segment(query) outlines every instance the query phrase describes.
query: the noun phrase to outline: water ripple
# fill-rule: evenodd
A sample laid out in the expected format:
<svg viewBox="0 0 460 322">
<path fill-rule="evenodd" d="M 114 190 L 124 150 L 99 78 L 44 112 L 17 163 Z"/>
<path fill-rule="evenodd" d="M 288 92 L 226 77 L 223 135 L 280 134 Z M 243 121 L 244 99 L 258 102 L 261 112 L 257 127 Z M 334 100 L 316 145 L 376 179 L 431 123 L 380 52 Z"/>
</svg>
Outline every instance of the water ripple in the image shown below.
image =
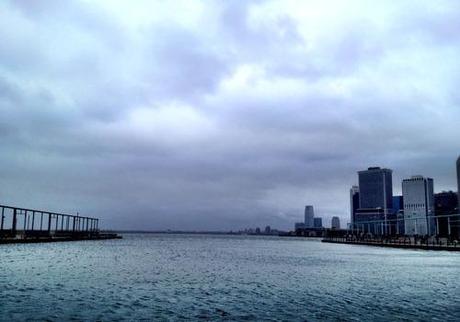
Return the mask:
<svg viewBox="0 0 460 322">
<path fill-rule="evenodd" d="M 323 244 L 315 240 L 226 236 L 146 235 L 125 235 L 124 240 L 0 246 L 0 320 L 36 321 L 89 320 L 112 321 L 153 320 L 176 321 L 199 320 L 210 321 L 307 321 L 330 320 L 340 321 L 431 320 L 454 321 L 460 316 L 460 282 L 459 275 L 460 255 L 454 253 L 372 248 L 359 246 Z"/>
</svg>

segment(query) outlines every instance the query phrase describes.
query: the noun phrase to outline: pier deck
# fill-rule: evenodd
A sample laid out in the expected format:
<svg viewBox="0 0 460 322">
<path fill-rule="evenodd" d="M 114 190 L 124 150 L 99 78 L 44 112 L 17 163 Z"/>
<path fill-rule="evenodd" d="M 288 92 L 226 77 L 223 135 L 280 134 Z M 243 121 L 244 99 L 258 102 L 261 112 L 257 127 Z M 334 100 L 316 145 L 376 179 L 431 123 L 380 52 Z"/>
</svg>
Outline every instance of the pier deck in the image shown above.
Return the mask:
<svg viewBox="0 0 460 322">
<path fill-rule="evenodd" d="M 0 244 L 27 243 L 58 242 L 68 241 L 91 240 L 119 239 L 123 237 L 113 233 L 101 232 L 99 229 L 99 219 L 95 218 L 31 209 L 0 205 Z"/>
<path fill-rule="evenodd" d="M 75 236 L 59 237 L 37 238 L 20 238 L 22 237 L 16 238 L 0 238 L 0 245 L 5 244 L 18 244 L 39 243 L 62 242 L 74 241 L 95 240 L 123 239 L 120 235 L 114 234 L 101 234 L 99 235 L 89 236 L 85 237 L 81 236 L 82 237 Z"/>
<path fill-rule="evenodd" d="M 374 241 L 368 240 L 363 241 L 353 240 L 348 240 L 345 238 L 326 238 L 321 241 L 327 243 L 345 244 L 354 245 L 374 246 L 379 247 L 410 249 L 432 250 L 439 251 L 460 251 L 460 243 L 447 243 L 442 244 L 430 243 L 412 243 L 399 242 L 392 240 L 387 241 L 375 240 Z"/>
</svg>

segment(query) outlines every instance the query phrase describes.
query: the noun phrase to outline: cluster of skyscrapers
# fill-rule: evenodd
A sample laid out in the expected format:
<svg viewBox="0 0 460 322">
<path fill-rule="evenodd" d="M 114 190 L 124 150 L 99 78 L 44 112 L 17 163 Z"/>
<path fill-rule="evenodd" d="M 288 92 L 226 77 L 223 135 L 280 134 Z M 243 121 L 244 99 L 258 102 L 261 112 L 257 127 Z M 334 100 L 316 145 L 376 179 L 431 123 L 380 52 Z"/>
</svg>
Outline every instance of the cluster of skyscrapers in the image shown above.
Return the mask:
<svg viewBox="0 0 460 322">
<path fill-rule="evenodd" d="M 305 205 L 304 222 L 300 222 L 295 224 L 295 228 L 296 230 L 301 229 L 323 229 L 322 217 L 315 217 L 314 213 L 314 209 L 312 205 L 307 205 L 306 207 Z M 334 216 L 333 218 L 332 216 L 331 227 L 333 229 L 340 229 L 340 221 L 339 217 Z"/>
<path fill-rule="evenodd" d="M 459 235 L 460 217 L 458 207 L 460 200 L 460 156 L 456 162 L 458 190 L 457 194 L 451 191 L 435 194 L 433 179 L 417 175 L 402 181 L 402 196 L 393 196 L 392 169 L 373 167 L 358 172 L 359 186 L 353 186 L 350 190 L 350 208 L 351 222 L 349 228 L 356 231 L 381 235 L 449 235 Z"/>
</svg>

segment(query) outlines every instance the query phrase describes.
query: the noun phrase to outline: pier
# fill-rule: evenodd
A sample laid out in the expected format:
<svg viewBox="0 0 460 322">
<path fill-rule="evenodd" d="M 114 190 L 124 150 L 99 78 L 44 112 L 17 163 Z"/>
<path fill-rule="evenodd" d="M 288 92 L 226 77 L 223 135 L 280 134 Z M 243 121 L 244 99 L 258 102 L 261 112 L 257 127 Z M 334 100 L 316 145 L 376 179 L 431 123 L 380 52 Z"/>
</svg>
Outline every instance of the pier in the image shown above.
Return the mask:
<svg viewBox="0 0 460 322">
<path fill-rule="evenodd" d="M 52 212 L 40 210 L 15 207 L 12 206 L 0 205 L 0 244 L 23 243 L 52 242 L 87 240 L 118 239 L 122 237 L 113 233 L 104 233 L 99 230 L 99 219 L 90 217 Z"/>
<path fill-rule="evenodd" d="M 413 237 L 389 238 L 365 238 L 359 239 L 354 237 L 346 236 L 344 237 L 326 237 L 321 241 L 327 243 L 346 244 L 355 245 L 374 246 L 392 248 L 417 249 L 428 250 L 460 251 L 460 243 L 443 238 L 435 239 L 437 238 L 422 238 L 418 239 Z"/>
<path fill-rule="evenodd" d="M 428 216 L 428 227 L 430 227 L 429 222 L 433 222 L 434 227 L 428 229 L 431 234 L 420 235 L 416 234 L 401 234 L 401 230 L 404 230 L 404 221 L 401 219 L 387 220 L 377 220 L 365 222 L 360 222 L 356 224 L 351 224 L 348 229 L 328 229 L 322 242 L 346 244 L 412 249 L 437 250 L 460 251 L 460 232 L 458 223 L 460 222 L 460 214 L 451 214 L 453 215 L 433 216 Z M 447 224 L 441 231 L 441 219 Z"/>
</svg>

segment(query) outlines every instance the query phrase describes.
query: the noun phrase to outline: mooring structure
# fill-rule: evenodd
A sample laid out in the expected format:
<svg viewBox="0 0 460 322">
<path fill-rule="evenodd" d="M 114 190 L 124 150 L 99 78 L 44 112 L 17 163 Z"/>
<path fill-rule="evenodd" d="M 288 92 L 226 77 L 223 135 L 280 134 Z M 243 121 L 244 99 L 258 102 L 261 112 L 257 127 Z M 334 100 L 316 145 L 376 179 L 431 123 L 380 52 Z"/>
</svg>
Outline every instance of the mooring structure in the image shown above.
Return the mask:
<svg viewBox="0 0 460 322">
<path fill-rule="evenodd" d="M 94 239 L 99 239 L 120 238 L 115 234 L 101 233 L 99 229 L 99 219 L 97 218 L 75 215 L 47 211 L 34 209 L 30 209 L 4 205 L 0 205 L 0 243 L 10 242 L 31 241 L 58 241 L 71 240 Z"/>
</svg>

